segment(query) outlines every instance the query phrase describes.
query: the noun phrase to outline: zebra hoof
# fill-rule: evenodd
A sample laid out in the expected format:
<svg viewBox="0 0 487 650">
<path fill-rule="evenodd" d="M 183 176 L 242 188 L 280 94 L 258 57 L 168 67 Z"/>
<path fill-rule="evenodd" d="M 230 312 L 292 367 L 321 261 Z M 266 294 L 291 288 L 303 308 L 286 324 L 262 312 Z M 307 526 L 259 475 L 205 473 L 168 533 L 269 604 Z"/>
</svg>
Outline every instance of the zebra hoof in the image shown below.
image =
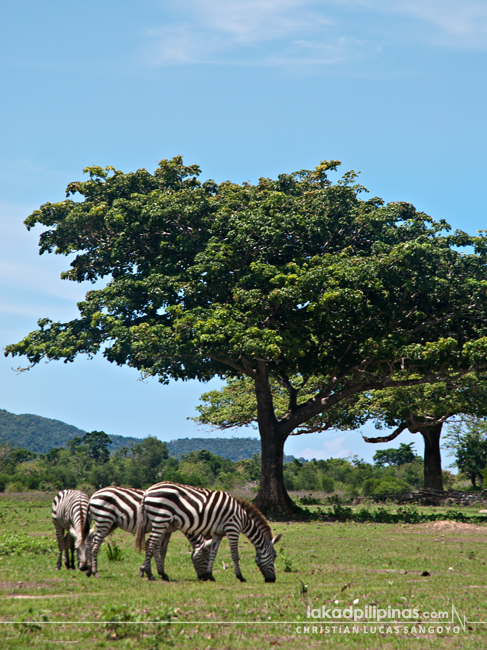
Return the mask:
<svg viewBox="0 0 487 650">
<path fill-rule="evenodd" d="M 215 582 L 215 579 L 211 573 L 206 572 L 199 577 L 200 580 L 205 581 L 210 581 Z"/>
<path fill-rule="evenodd" d="M 246 579 L 242 576 L 244 575 L 237 575 L 237 579 L 238 578 L 240 582 L 246 582 Z"/>
<path fill-rule="evenodd" d="M 154 581 L 156 580 L 154 576 L 153 575 L 149 575 L 151 576 L 148 576 L 148 580 L 150 581 Z"/>
<path fill-rule="evenodd" d="M 165 573 L 163 574 L 161 574 L 161 579 L 164 581 L 168 581 L 169 583 L 170 579 L 169 576 Z"/>
</svg>

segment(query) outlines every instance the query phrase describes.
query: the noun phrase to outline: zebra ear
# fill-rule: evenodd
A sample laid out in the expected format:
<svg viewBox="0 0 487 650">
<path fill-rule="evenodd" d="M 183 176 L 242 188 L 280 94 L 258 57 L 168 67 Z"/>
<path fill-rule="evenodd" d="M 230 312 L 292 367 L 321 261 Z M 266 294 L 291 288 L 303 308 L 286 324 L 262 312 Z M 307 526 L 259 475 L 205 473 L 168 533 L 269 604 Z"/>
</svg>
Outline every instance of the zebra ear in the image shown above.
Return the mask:
<svg viewBox="0 0 487 650">
<path fill-rule="evenodd" d="M 273 538 L 272 543 L 274 545 L 278 542 L 279 542 L 282 536 L 282 533 L 277 536 Z"/>
</svg>

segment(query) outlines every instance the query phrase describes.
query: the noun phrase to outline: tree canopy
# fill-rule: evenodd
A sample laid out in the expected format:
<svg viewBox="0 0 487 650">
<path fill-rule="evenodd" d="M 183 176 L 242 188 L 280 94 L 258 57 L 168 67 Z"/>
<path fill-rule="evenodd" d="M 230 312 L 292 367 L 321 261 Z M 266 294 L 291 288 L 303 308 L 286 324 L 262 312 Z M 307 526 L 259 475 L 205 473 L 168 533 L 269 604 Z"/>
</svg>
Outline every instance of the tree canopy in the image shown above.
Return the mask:
<svg viewBox="0 0 487 650">
<path fill-rule="evenodd" d="M 455 460 L 454 464 L 465 476 L 471 480 L 473 488 L 477 486 L 477 481 L 483 482 L 487 465 L 487 422 L 483 419 L 473 417 L 464 417 L 459 420 L 450 424 L 448 434 L 445 441 L 445 448 L 453 450 Z"/>
<path fill-rule="evenodd" d="M 112 168 L 89 167 L 90 180 L 68 184 L 66 201 L 45 204 L 25 220 L 28 229 L 40 224 L 48 228 L 40 235 L 40 251 L 75 256 L 63 277 L 74 281 L 108 279 L 105 288 L 91 290 L 79 305 L 80 317 L 65 324 L 39 319 L 39 329 L 5 349 L 9 355 L 26 355 L 32 365 L 44 359 L 74 360 L 77 354 L 102 352 L 109 361 L 129 365 L 160 380 L 248 376 L 255 384 L 263 469 L 257 504 L 266 511 L 289 511 L 292 507 L 282 483 L 282 447 L 287 436 L 311 419 L 368 390 L 453 380 L 486 363 L 487 287 L 486 242 L 483 235 L 451 234 L 445 221 L 436 221 L 405 202 L 385 203 L 379 198 L 361 199 L 364 188 L 356 183 L 356 174 L 348 172 L 334 184 L 328 176 L 340 163 L 323 161 L 316 169 L 280 175 L 277 180 L 261 178 L 257 184 L 198 182 L 199 166 L 184 166 L 181 157 L 161 161 L 153 175 L 144 169 L 125 174 Z M 287 410 L 277 419 L 269 382 L 273 378 L 286 393 Z"/>
<path fill-rule="evenodd" d="M 418 458 L 412 449 L 412 443 L 408 444 L 401 443 L 398 449 L 392 448 L 378 451 L 374 454 L 373 461 L 380 467 L 389 465 L 398 466 L 413 462 Z"/>
</svg>

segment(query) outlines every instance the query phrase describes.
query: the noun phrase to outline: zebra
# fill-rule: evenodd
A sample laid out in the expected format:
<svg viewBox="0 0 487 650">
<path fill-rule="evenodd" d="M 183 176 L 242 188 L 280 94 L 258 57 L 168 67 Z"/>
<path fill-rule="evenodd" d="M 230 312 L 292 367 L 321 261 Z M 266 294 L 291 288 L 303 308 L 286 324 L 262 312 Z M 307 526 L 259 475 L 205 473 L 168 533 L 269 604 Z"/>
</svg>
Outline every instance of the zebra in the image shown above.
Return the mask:
<svg viewBox="0 0 487 650">
<path fill-rule="evenodd" d="M 90 532 L 90 522 L 86 521 L 82 535 L 82 542 L 79 549 L 80 553 L 80 569 L 86 572 L 87 576 L 99 577 L 97 566 L 97 558 L 100 546 L 107 535 L 117 528 L 134 534 L 137 524 L 137 510 L 145 491 L 135 488 L 107 487 L 99 490 L 93 494 L 89 502 L 89 515 L 96 525 L 96 533 Z M 206 572 L 211 541 L 199 535 L 186 535 L 193 548 L 192 558 L 198 578 Z M 164 569 L 164 561 L 171 534 L 177 529 L 173 527 L 167 530 L 156 558 L 158 572 L 163 580 L 170 580 Z M 151 531 L 150 525 L 147 526 L 147 532 Z M 92 543 L 88 540 L 91 533 Z M 138 575 L 143 576 L 142 570 Z"/>
<path fill-rule="evenodd" d="M 166 482 L 162 482 L 152 486 L 146 491 L 139 507 L 138 521 L 136 535 L 136 547 L 140 552 L 149 523 L 152 527 L 152 532 L 146 545 L 145 561 L 139 569 L 151 579 L 151 558 L 160 543 L 161 537 L 170 529 L 177 528 L 186 534 L 199 535 L 212 534 L 212 538 L 207 569 L 201 579 L 214 581 L 212 570 L 217 551 L 223 536 L 227 536 L 235 569 L 236 576 L 240 581 L 245 582 L 239 566 L 238 549 L 238 538 L 240 533 L 245 534 L 257 550 L 255 560 L 264 577 L 266 582 L 275 582 L 274 562 L 276 555 L 274 545 L 280 540 L 281 534 L 274 538 L 269 524 L 257 507 L 242 499 L 234 498 L 225 492 L 187 486 Z"/>
<path fill-rule="evenodd" d="M 57 494 L 53 501 L 52 508 L 52 521 L 54 526 L 59 553 L 56 566 L 56 570 L 61 570 L 63 550 L 65 554 L 65 565 L 67 569 L 75 569 L 75 563 L 74 559 L 75 551 L 75 544 L 77 550 L 82 540 L 82 533 L 85 523 L 89 529 L 90 521 L 90 517 L 88 512 L 89 500 L 87 496 L 83 492 L 76 490 L 63 490 Z M 86 543 L 88 555 L 90 550 L 90 540 Z"/>
</svg>

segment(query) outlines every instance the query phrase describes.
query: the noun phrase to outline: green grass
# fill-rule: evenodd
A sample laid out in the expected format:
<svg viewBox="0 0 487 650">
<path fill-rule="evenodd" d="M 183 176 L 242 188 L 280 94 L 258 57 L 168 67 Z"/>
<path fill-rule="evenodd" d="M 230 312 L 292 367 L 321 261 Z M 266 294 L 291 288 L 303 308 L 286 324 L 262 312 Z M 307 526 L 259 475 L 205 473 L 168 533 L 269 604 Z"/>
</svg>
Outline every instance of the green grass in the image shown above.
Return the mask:
<svg viewBox="0 0 487 650">
<path fill-rule="evenodd" d="M 99 554 L 100 579 L 88 578 L 79 571 L 54 571 L 57 553 L 50 516 L 50 501 L 11 501 L 5 496 L 0 502 L 0 620 L 5 622 L 1 647 L 10 649 L 71 647 L 83 649 L 112 648 L 160 648 L 207 649 L 316 648 L 324 647 L 360 649 L 389 648 L 412 650 L 419 648 L 462 648 L 473 650 L 487 646 L 486 626 L 476 624 L 457 634 L 403 634 L 366 634 L 297 634 L 298 626 L 320 626 L 320 621 L 306 618 L 307 607 L 348 608 L 358 599 L 357 608 L 374 603 L 379 607 L 417 608 L 421 612 L 450 610 L 452 604 L 471 621 L 487 620 L 487 527 L 455 522 L 417 524 L 385 524 L 346 522 L 272 523 L 273 531 L 283 533 L 276 563 L 277 583 L 266 585 L 254 562 L 254 548 L 244 537 L 240 537 L 241 568 L 248 582 L 241 584 L 236 580 L 226 540 L 222 543 L 215 565 L 215 584 L 196 581 L 187 540 L 179 533 L 171 538 L 165 567 L 172 580 L 168 583 L 137 578 L 142 557 L 133 550 L 133 536 L 117 531 L 110 541 L 121 549 L 122 561 L 109 562 L 105 552 Z M 23 542 L 14 553 L 9 545 L 1 543 L 14 533 Z M 464 509 L 473 515 L 479 509 Z"/>
</svg>

